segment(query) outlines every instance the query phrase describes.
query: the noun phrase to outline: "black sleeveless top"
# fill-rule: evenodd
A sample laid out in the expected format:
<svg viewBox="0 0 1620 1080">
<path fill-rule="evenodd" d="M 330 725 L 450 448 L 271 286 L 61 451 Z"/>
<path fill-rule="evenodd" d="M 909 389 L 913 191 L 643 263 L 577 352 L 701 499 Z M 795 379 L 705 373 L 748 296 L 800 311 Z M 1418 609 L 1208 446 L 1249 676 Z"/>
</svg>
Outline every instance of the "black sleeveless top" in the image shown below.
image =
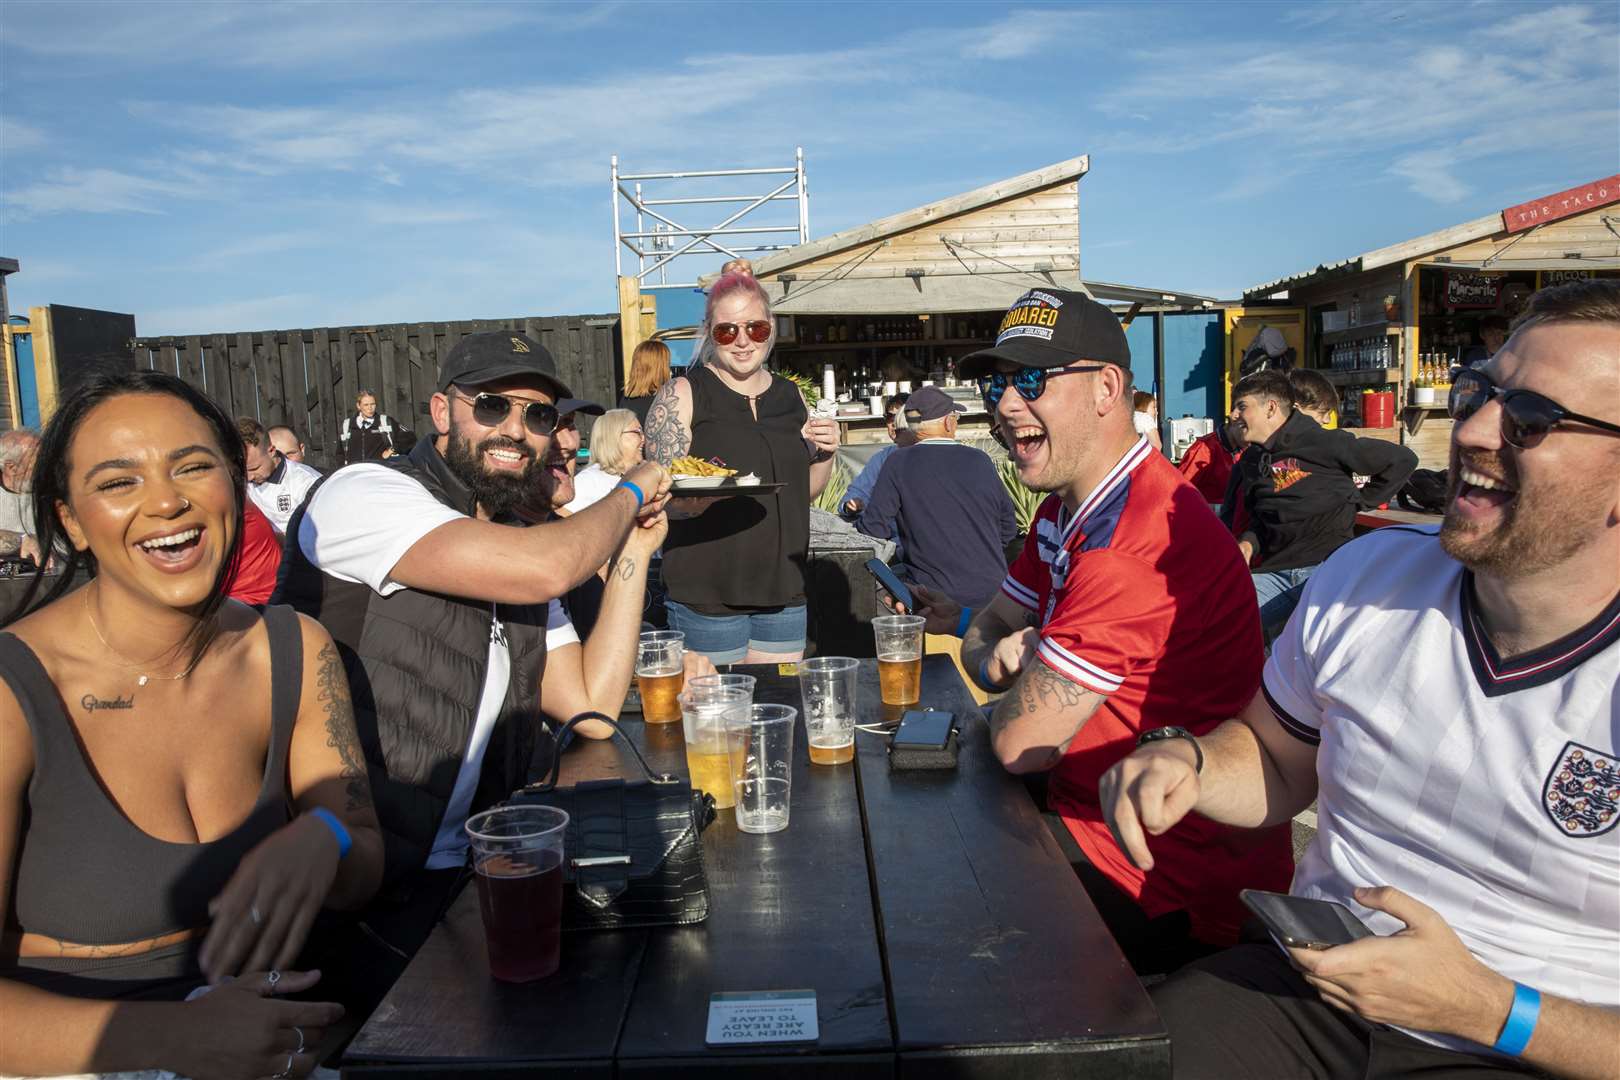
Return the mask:
<svg viewBox="0 0 1620 1080">
<path fill-rule="evenodd" d="M 259 796 L 244 821 L 229 833 L 208 843 L 177 843 L 154 838 L 130 822 L 106 794 L 92 772 L 54 684 L 32 650 L 14 635 L 0 632 L 0 673 L 17 699 L 34 739 L 34 770 L 27 789 L 13 893 L 13 913 L 22 930 L 77 944 L 106 945 L 143 940 L 209 924 L 208 908 L 249 851 L 292 818 L 287 785 L 287 758 L 302 691 L 302 634 L 295 612 L 289 607 L 269 607 L 264 613 L 271 658 L 271 734 Z M 20 957 L 6 975 L 66 993 L 113 996 L 83 985 L 186 977 L 196 985 L 196 951 L 202 943 L 197 939 L 134 956 L 103 959 Z"/>
<path fill-rule="evenodd" d="M 693 399 L 691 455 L 702 459 L 716 458 L 741 474 L 754 473 L 765 483 L 784 482 L 782 491 L 761 497 L 738 497 L 720 502 L 696 518 L 672 521 L 663 559 L 663 574 L 669 597 L 701 613 L 719 615 L 803 604 L 809 535 L 809 450 L 801 434 L 808 414 L 796 384 L 775 374 L 768 389 L 757 400 L 757 420 L 746 396 L 727 386 L 705 365 L 688 372 Z"/>
</svg>

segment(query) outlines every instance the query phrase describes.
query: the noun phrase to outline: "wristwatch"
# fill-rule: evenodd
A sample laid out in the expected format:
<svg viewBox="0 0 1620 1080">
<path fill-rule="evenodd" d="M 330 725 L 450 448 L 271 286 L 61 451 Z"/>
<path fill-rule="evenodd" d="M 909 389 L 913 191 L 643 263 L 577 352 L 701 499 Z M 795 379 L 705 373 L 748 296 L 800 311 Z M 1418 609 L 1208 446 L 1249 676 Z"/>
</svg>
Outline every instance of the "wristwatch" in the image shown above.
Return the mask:
<svg viewBox="0 0 1620 1080">
<path fill-rule="evenodd" d="M 1195 773 L 1201 773 L 1204 757 L 1201 747 L 1196 737 L 1188 730 L 1179 726 L 1165 726 L 1143 731 L 1138 737 L 1136 746 L 1140 747 L 1156 741 L 1175 738 L 1187 740 L 1195 750 Z"/>
</svg>

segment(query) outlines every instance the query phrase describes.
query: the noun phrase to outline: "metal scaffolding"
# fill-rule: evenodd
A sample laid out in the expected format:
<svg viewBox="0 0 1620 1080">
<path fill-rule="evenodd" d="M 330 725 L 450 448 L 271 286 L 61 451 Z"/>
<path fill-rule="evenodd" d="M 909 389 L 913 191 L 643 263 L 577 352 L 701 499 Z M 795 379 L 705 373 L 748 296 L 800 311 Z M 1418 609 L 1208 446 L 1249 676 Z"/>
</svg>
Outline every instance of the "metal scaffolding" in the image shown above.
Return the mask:
<svg viewBox="0 0 1620 1080">
<path fill-rule="evenodd" d="M 714 272 L 713 254 L 736 259 L 746 254 L 781 250 L 809 240 L 808 195 L 803 149 L 799 147 L 792 167 L 621 174 L 617 154 L 610 159 L 616 272 L 621 278 L 627 275 L 624 256 L 626 249 L 637 259 L 629 272 L 644 290 L 698 288 L 696 265 L 688 280 L 672 280 L 671 265 L 686 256 L 705 255 L 702 272 Z M 643 185 L 683 181 L 755 176 L 788 177 L 768 192 L 757 195 L 695 195 L 668 193 L 650 198 Z M 710 227 L 689 227 L 671 216 L 677 211 L 660 212 L 657 207 L 700 207 L 743 204 L 741 208 Z M 790 224 L 738 225 L 747 215 L 769 208 L 776 202 L 796 202 L 796 221 Z M 635 230 L 625 231 L 621 222 L 621 199 L 635 214 Z M 791 234 L 792 242 L 770 243 L 767 238 L 786 239 Z M 742 238 L 742 243 L 715 238 Z"/>
</svg>

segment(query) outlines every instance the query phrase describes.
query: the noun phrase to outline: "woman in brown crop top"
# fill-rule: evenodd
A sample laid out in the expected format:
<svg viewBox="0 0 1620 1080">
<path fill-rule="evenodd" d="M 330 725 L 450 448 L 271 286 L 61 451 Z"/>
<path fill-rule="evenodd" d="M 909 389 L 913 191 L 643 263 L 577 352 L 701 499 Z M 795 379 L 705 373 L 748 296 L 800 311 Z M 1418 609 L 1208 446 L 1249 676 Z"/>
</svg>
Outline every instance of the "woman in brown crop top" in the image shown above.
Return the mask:
<svg viewBox="0 0 1620 1080">
<path fill-rule="evenodd" d="M 187 1076 L 304 1076 L 314 1067 L 319 1035 L 343 1013 L 338 1005 L 277 999 L 315 986 L 319 973 L 289 971 L 320 908 L 359 908 L 378 887 L 382 848 L 341 662 L 325 629 L 283 607 L 260 613 L 224 596 L 242 525 L 244 449 L 228 416 L 179 379 L 153 371 L 102 376 L 64 401 L 43 438 L 33 474 L 42 543 L 64 537 L 72 563 L 91 566 L 94 579 L 74 590 L 73 564 L 43 598 L 39 578 L 0 632 L 0 1030 L 0 1073 L 49 1074 L 165 1068 Z M 192 1001 L 180 1000 L 206 981 L 215 988 Z"/>
</svg>

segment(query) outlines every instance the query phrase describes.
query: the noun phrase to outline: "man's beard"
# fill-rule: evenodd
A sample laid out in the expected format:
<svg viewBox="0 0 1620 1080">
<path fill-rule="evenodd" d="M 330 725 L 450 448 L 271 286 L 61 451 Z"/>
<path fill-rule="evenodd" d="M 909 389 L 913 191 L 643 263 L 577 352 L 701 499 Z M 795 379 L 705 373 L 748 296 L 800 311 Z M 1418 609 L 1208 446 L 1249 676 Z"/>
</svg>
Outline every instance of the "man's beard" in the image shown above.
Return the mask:
<svg viewBox="0 0 1620 1080">
<path fill-rule="evenodd" d="M 1445 553 L 1475 572 L 1508 579 L 1529 576 L 1564 562 L 1592 541 L 1593 523 L 1601 524 L 1604 496 L 1612 497 L 1612 477 L 1603 475 L 1573 476 L 1556 481 L 1544 481 L 1528 489 L 1521 487 L 1513 454 L 1460 449 L 1453 447 L 1448 475 L 1445 516 L 1438 538 Z M 1515 494 L 1501 509 L 1501 523 L 1485 531 L 1454 514 L 1455 499 L 1463 483 L 1459 475 L 1464 465 L 1487 476 L 1502 478 Z"/>
<path fill-rule="evenodd" d="M 492 518 L 504 516 L 525 500 L 541 506 L 549 505 L 551 481 L 545 470 L 536 468 L 532 451 L 525 445 L 502 436 L 495 436 L 474 445 L 457 431 L 452 430 L 449 435 L 445 459 L 452 472 L 471 490 L 479 506 Z M 490 473 L 483 465 L 483 454 L 490 449 L 506 449 L 522 454 L 527 459 L 522 471 L 514 474 Z"/>
</svg>

